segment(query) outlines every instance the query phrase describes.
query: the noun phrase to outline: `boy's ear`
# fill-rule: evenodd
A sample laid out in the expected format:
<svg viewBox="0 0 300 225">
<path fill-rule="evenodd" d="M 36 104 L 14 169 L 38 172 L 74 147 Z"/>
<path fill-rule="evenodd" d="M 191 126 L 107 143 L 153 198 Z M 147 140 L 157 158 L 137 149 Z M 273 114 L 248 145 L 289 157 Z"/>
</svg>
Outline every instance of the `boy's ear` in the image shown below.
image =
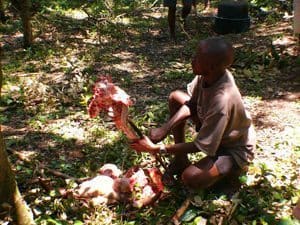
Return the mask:
<svg viewBox="0 0 300 225">
<path fill-rule="evenodd" d="M 227 66 L 222 63 L 213 63 L 215 64 L 211 64 L 209 68 L 210 72 L 214 73 L 215 71 L 218 72 L 221 70 L 226 70 Z"/>
<path fill-rule="evenodd" d="M 212 71 L 213 71 L 217 69 L 221 66 L 220 63 L 218 63 L 214 62 L 216 63 L 211 63 L 209 68 L 211 72 Z"/>
</svg>

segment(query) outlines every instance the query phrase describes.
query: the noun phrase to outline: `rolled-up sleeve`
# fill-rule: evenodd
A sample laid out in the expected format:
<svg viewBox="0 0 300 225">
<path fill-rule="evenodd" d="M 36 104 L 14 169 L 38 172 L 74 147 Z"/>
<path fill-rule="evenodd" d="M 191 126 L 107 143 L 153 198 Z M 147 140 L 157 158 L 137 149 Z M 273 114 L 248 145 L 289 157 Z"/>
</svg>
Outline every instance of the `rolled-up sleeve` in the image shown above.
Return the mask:
<svg viewBox="0 0 300 225">
<path fill-rule="evenodd" d="M 191 96 L 190 100 L 185 103 L 189 108 L 192 116 L 197 114 L 197 102 L 199 87 L 199 76 L 196 76 L 193 80 L 193 81 L 188 84 L 187 87 L 187 94 Z"/>
<path fill-rule="evenodd" d="M 194 94 L 197 88 L 198 82 L 199 77 L 198 76 L 194 76 L 196 77 L 188 84 L 187 85 L 187 93 L 191 96 Z"/>
</svg>

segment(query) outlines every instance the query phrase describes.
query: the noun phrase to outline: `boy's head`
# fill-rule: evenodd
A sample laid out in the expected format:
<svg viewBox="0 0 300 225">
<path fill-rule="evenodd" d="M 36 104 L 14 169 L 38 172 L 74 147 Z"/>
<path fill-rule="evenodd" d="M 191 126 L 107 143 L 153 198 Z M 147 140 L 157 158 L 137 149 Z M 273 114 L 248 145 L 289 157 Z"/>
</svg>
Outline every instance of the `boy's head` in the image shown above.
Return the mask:
<svg viewBox="0 0 300 225">
<path fill-rule="evenodd" d="M 208 74 L 224 72 L 226 68 L 227 68 L 233 63 L 234 53 L 232 45 L 227 41 L 221 38 L 217 37 L 213 37 L 207 39 L 201 40 L 199 44 L 195 55 L 193 59 L 192 64 L 194 74 L 199 75 L 208 75 Z"/>
</svg>

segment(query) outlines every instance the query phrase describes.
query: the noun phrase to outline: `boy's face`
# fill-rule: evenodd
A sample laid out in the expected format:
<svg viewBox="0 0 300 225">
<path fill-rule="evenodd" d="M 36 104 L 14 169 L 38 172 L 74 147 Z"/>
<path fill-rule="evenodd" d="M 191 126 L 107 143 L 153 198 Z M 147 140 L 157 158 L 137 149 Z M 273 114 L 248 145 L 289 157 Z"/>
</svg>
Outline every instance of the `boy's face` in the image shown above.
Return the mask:
<svg viewBox="0 0 300 225">
<path fill-rule="evenodd" d="M 205 76 L 205 75 L 209 74 L 209 70 L 210 66 L 209 61 L 205 55 L 203 53 L 202 46 L 200 45 L 195 55 L 192 60 L 192 65 L 193 73 L 196 75 L 201 75 Z"/>
</svg>

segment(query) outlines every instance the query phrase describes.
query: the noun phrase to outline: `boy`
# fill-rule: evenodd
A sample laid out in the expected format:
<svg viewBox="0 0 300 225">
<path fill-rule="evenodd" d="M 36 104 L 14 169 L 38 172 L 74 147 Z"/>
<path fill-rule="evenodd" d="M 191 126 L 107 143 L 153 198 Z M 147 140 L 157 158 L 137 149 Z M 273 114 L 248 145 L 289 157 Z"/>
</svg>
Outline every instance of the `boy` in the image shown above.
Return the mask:
<svg viewBox="0 0 300 225">
<path fill-rule="evenodd" d="M 170 94 L 169 99 L 170 119 L 159 128 L 154 129 L 150 131 L 150 138 L 145 137 L 131 144 L 132 147 L 138 151 L 145 151 L 151 153 L 162 153 L 174 155 L 174 158 L 165 172 L 163 177 L 163 181 L 167 186 L 173 175 L 181 175 L 181 180 L 188 188 L 192 190 L 209 187 L 222 179 L 222 182 L 238 180 L 238 176 L 246 169 L 248 164 L 253 158 L 253 151 L 255 147 L 255 133 L 251 123 L 251 119 L 244 107 L 240 93 L 231 74 L 227 69 L 233 63 L 233 48 L 231 44 L 220 38 L 209 38 L 204 40 L 200 41 L 196 54 L 192 61 L 192 67 L 195 78 L 188 86 L 188 94 L 180 91 L 175 91 Z M 188 118 L 192 119 L 196 125 L 197 135 L 193 142 L 185 143 L 184 132 L 185 122 Z M 195 164 L 191 164 L 186 154 L 201 151 L 208 155 Z M 170 145 L 158 144 L 154 144 L 164 139 L 171 130 L 174 136 L 175 144 Z"/>
</svg>

